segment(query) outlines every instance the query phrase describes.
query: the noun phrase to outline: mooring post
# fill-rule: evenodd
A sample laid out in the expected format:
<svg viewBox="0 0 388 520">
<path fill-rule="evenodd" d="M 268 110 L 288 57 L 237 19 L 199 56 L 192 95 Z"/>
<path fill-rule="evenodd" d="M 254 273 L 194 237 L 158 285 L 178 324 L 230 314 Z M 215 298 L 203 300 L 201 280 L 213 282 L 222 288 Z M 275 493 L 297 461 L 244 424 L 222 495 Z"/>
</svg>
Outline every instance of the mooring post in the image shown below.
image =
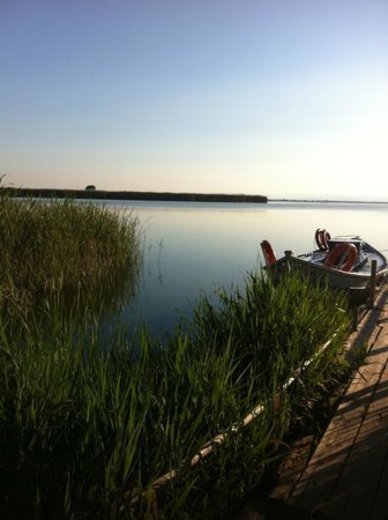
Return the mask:
<svg viewBox="0 0 388 520">
<path fill-rule="evenodd" d="M 370 292 L 370 308 L 374 308 L 375 299 L 376 283 L 377 264 L 377 260 L 372 260 L 371 271 Z"/>
</svg>

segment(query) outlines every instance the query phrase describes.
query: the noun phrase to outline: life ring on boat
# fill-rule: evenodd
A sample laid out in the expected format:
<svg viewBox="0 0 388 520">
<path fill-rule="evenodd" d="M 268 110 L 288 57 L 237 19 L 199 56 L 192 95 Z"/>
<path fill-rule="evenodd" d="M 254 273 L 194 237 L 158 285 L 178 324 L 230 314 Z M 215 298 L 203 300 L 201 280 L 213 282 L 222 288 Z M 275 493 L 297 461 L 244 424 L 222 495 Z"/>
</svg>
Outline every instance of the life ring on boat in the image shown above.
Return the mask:
<svg viewBox="0 0 388 520">
<path fill-rule="evenodd" d="M 328 241 L 331 237 L 330 233 L 325 230 L 327 229 L 322 229 L 318 228 L 315 233 L 315 241 L 320 251 L 326 251 L 328 248 Z"/>
<path fill-rule="evenodd" d="M 269 266 L 275 263 L 276 261 L 276 255 L 271 245 L 266 239 L 261 242 L 261 246 L 264 258 L 267 266 Z"/>
<path fill-rule="evenodd" d="M 355 245 L 350 243 L 345 243 L 343 242 L 334 247 L 333 251 L 330 251 L 325 260 L 325 266 L 329 267 L 333 267 L 345 271 L 350 271 L 354 265 L 358 255 L 357 249 Z"/>
</svg>

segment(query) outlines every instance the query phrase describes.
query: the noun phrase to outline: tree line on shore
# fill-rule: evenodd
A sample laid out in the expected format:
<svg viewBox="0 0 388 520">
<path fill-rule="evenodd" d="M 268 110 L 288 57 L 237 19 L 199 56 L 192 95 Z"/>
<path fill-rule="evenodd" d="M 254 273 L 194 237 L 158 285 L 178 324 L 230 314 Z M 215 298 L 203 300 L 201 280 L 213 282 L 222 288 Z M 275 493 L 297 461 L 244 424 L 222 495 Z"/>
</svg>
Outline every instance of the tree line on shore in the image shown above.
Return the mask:
<svg viewBox="0 0 388 520">
<path fill-rule="evenodd" d="M 128 191 L 116 191 L 92 189 L 77 190 L 71 189 L 35 188 L 22 188 L 8 187 L 1 189 L 6 189 L 9 195 L 13 197 L 59 198 L 95 199 L 114 200 L 133 200 L 166 201 L 220 202 L 234 202 L 241 203 L 245 202 L 254 203 L 266 203 L 268 200 L 266 196 L 260 195 L 232 194 L 221 194 L 187 193 L 158 192 Z"/>
</svg>

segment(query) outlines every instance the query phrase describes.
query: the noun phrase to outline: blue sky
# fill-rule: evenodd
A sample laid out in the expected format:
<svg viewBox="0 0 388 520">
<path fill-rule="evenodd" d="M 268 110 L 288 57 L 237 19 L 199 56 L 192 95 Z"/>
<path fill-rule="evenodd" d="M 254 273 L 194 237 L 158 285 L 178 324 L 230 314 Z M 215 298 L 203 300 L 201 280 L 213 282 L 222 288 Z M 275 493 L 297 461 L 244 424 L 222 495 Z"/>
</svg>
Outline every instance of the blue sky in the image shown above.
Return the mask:
<svg viewBox="0 0 388 520">
<path fill-rule="evenodd" d="M 102 189 L 244 193 L 259 193 L 274 197 L 312 197 L 388 199 L 388 2 L 375 0 L 281 0 L 0 0 L 0 172 L 16 186 L 81 188 L 91 183 Z"/>
</svg>

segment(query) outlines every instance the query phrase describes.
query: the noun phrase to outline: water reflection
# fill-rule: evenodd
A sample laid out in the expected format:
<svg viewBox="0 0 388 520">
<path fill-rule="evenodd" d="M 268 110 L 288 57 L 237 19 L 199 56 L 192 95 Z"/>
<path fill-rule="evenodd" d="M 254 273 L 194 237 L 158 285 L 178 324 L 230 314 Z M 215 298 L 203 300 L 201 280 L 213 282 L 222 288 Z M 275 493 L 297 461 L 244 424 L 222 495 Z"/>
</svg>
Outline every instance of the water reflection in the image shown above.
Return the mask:
<svg viewBox="0 0 388 520">
<path fill-rule="evenodd" d="M 297 254 L 314 249 L 314 233 L 317 227 L 328 229 L 332 235 L 358 234 L 380 249 L 388 249 L 388 236 L 381 231 L 388 228 L 388 204 L 374 205 L 339 203 L 334 204 L 292 203 L 270 203 L 266 205 L 244 204 L 221 204 L 134 202 L 109 203 L 109 207 L 119 210 L 130 207 L 138 217 L 145 232 L 144 255 L 144 270 L 140 292 L 132 302 L 126 305 L 120 318 L 121 323 L 132 330 L 145 321 L 153 333 L 159 334 L 166 330 L 171 330 L 182 315 L 190 314 L 201 293 L 211 296 L 218 286 L 230 287 L 241 284 L 246 272 L 260 265 L 262 259 L 259 244 L 265 237 L 272 243 L 279 256 L 287 249 L 293 249 Z"/>
</svg>

